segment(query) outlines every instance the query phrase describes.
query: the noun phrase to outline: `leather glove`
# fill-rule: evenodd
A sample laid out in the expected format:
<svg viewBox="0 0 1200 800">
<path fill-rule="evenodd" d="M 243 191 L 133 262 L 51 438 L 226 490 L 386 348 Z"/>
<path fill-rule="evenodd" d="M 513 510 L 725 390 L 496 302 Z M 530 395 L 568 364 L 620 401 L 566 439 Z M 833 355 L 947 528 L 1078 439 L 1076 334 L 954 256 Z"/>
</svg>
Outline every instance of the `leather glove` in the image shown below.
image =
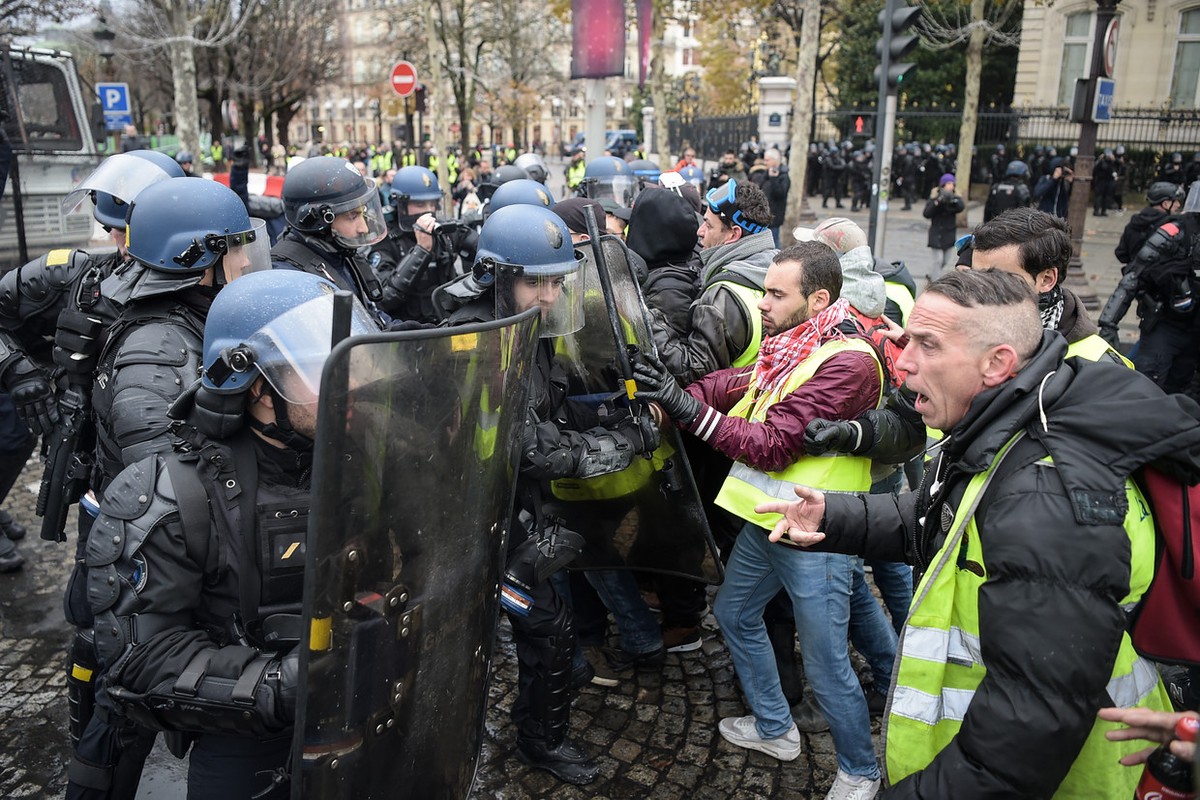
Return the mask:
<svg viewBox="0 0 1200 800">
<path fill-rule="evenodd" d="M 1117 326 L 1104 323 L 1099 324 L 1099 335 L 1115 349 L 1118 349 L 1120 344 L 1119 334 Z"/>
<path fill-rule="evenodd" d="M 656 449 L 660 442 L 660 433 L 658 425 L 654 420 L 647 405 L 642 404 L 639 413 L 633 414 L 628 408 L 619 408 L 600 418 L 601 426 L 611 431 L 618 433 L 626 439 L 634 450 L 648 455 Z"/>
<path fill-rule="evenodd" d="M 812 456 L 818 456 L 830 453 L 853 453 L 863 445 L 864 434 L 863 427 L 856 421 L 813 419 L 806 428 L 804 438 L 805 453 Z"/>
<path fill-rule="evenodd" d="M 675 378 L 653 354 L 643 353 L 641 358 L 634 366 L 635 379 L 638 385 L 636 396 L 640 400 L 659 403 L 663 409 L 672 419 L 688 424 L 695 420 L 702 409 L 702 403 L 684 392 Z"/>
<path fill-rule="evenodd" d="M 26 358 L 20 358 L 8 368 L 5 374 L 5 383 L 19 414 L 34 434 L 47 435 L 54 430 L 60 418 L 52 386 L 40 370 Z"/>
</svg>

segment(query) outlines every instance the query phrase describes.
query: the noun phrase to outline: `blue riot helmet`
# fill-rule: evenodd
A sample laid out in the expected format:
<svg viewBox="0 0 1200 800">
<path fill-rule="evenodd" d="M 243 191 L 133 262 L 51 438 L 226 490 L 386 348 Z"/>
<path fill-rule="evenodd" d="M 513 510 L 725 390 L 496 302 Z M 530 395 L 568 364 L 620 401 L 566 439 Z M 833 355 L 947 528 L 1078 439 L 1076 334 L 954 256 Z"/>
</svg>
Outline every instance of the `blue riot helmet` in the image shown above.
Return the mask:
<svg viewBox="0 0 1200 800">
<path fill-rule="evenodd" d="M 637 159 L 628 164 L 636 179 L 635 193 L 639 193 L 647 187 L 658 185 L 660 181 L 661 169 L 656 163 L 646 159 Z"/>
<path fill-rule="evenodd" d="M 185 176 L 184 171 L 174 160 L 162 153 L 150 150 L 139 150 L 108 157 L 89 175 L 68 193 L 62 202 L 61 209 L 64 214 L 75 212 L 85 197 L 90 196 L 95 204 L 94 217 L 100 224 L 110 228 L 124 228 L 129 205 L 141 190 L 154 183 L 172 178 Z"/>
<path fill-rule="evenodd" d="M 529 174 L 522 168 L 513 164 L 507 164 L 493 170 L 482 184 L 477 189 L 477 195 L 485 203 L 489 202 L 496 191 L 505 184 L 513 181 L 530 179 Z"/>
<path fill-rule="evenodd" d="M 489 215 L 502 208 L 513 205 L 526 205 L 544 208 L 552 208 L 555 202 L 550 192 L 540 183 L 531 179 L 517 179 L 503 184 L 496 189 L 485 209 L 485 214 Z"/>
<path fill-rule="evenodd" d="M 542 316 L 540 334 L 543 338 L 562 336 L 579 330 L 583 325 L 583 283 L 582 256 L 573 246 L 569 229 L 561 218 L 549 209 L 526 205 L 510 205 L 494 212 L 486 220 L 480 232 L 474 273 L 478 276 L 493 275 L 497 318 L 516 315 L 534 307 L 540 307 Z"/>
<path fill-rule="evenodd" d="M 158 182 L 142 190 L 129 207 L 126 242 L 129 255 L 151 271 L 185 279 L 177 284 L 182 286 L 196 284 L 209 268 L 217 268 L 215 275 L 217 284 L 226 283 L 248 272 L 270 269 L 270 245 L 263 220 L 251 220 L 241 199 L 229 188 L 213 181 L 181 177 Z"/>
<path fill-rule="evenodd" d="M 548 171 L 542 159 L 538 154 L 529 152 L 520 155 L 514 160 L 513 165 L 522 169 L 527 173 L 530 179 L 540 183 L 545 184 L 548 177 Z"/>
<path fill-rule="evenodd" d="M 609 199 L 626 208 L 631 207 L 636 188 L 636 179 L 630 166 L 622 159 L 612 156 L 603 156 L 587 162 L 584 178 L 581 185 L 587 198 L 598 200 Z"/>
<path fill-rule="evenodd" d="M 214 300 L 209 310 L 204 333 L 202 387 L 209 392 L 226 395 L 244 393 L 261 374 L 278 396 L 293 404 L 315 404 L 319 394 L 321 371 L 331 349 L 336 286 L 324 278 L 307 273 L 289 270 L 269 270 L 251 274 L 223 289 Z M 379 332 L 365 308 L 355 297 L 352 302 L 350 335 L 358 335 Z"/>
<path fill-rule="evenodd" d="M 1018 160 L 1012 160 L 1007 165 L 1004 178 L 1018 177 L 1023 179 L 1027 179 L 1029 175 L 1029 167 L 1025 162 Z"/>
<path fill-rule="evenodd" d="M 442 199 L 442 193 L 435 174 L 430 170 L 421 166 L 410 165 L 400 169 L 393 179 L 390 192 L 391 201 L 396 210 L 397 222 L 402 230 L 411 231 L 417 218 L 425 213 L 436 213 Z M 410 204 L 423 204 L 416 211 L 410 211 Z"/>
<path fill-rule="evenodd" d="M 682 167 L 678 172 L 685 182 L 693 184 L 698 191 L 702 191 L 705 180 L 704 174 L 702 169 L 693 165 Z"/>
<path fill-rule="evenodd" d="M 323 156 L 306 159 L 288 170 L 282 189 L 285 217 L 290 227 L 302 233 L 327 239 L 345 249 L 353 249 L 377 243 L 387 232 L 378 191 L 372 182 L 364 178 L 350 162 L 337 157 Z"/>
</svg>

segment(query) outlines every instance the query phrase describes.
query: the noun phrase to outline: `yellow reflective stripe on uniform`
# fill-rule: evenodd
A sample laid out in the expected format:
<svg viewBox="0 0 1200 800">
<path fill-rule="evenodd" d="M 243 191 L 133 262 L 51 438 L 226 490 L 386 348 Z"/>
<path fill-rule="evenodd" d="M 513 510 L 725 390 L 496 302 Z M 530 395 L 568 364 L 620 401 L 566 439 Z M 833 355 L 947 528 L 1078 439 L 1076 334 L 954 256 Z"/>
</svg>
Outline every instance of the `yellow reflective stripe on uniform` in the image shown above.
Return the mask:
<svg viewBox="0 0 1200 800">
<path fill-rule="evenodd" d="M 905 635 L 905 655 L 924 660 L 939 663 L 953 663 L 963 666 L 983 665 L 979 637 L 959 627 L 953 627 L 949 630 L 927 627 L 910 626 Z"/>
<path fill-rule="evenodd" d="M 1158 686 L 1159 674 L 1153 665 L 1145 658 L 1138 656 L 1134 662 L 1129 673 L 1113 677 L 1106 686 L 1106 691 L 1114 706 L 1121 707 L 1135 707 L 1150 696 Z"/>
<path fill-rule="evenodd" d="M 940 721 L 947 720 L 962 721 L 975 694 L 974 690 L 943 688 L 938 695 L 930 694 L 909 686 L 896 686 L 891 698 L 889 713 L 931 726 L 937 725 Z"/>
<path fill-rule="evenodd" d="M 732 360 L 731 366 L 736 367 L 750 366 L 756 362 L 763 336 L 762 317 L 757 307 L 764 295 L 764 291 L 755 289 L 730 281 L 723 280 L 715 282 L 712 286 L 722 286 L 734 294 L 744 307 L 751 326 L 751 339 L 744 350 Z"/>
</svg>

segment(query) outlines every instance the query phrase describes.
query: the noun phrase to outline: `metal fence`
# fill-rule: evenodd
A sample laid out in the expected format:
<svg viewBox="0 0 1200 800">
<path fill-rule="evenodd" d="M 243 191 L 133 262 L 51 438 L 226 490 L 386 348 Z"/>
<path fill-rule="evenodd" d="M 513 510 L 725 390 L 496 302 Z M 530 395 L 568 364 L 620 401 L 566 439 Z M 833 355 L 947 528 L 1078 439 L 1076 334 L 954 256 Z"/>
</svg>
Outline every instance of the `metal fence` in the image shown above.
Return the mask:
<svg viewBox="0 0 1200 800">
<path fill-rule="evenodd" d="M 754 114 L 732 116 L 696 118 L 692 120 L 668 119 L 668 137 L 671 151 L 679 155 L 687 146 L 695 149 L 698 157 L 705 160 L 716 160 L 729 148 L 737 150 L 743 142 L 758 134 L 758 116 Z"/>
</svg>

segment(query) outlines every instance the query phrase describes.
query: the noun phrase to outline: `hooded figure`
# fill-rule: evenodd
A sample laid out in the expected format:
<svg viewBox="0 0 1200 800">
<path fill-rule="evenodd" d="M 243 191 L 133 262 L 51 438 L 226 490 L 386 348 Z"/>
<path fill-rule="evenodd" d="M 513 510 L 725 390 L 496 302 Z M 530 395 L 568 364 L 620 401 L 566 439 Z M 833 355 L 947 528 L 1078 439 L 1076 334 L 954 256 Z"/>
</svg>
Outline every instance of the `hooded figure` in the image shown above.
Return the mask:
<svg viewBox="0 0 1200 800">
<path fill-rule="evenodd" d="M 628 247 L 646 261 L 650 273 L 643 284 L 643 293 L 648 306 L 662 311 L 671 327 L 681 335 L 687 334 L 689 322 L 689 307 L 698 295 L 699 258 L 696 249 L 699 218 L 688 199 L 669 189 L 647 188 L 638 197 L 632 212 L 627 240 Z"/>
</svg>

